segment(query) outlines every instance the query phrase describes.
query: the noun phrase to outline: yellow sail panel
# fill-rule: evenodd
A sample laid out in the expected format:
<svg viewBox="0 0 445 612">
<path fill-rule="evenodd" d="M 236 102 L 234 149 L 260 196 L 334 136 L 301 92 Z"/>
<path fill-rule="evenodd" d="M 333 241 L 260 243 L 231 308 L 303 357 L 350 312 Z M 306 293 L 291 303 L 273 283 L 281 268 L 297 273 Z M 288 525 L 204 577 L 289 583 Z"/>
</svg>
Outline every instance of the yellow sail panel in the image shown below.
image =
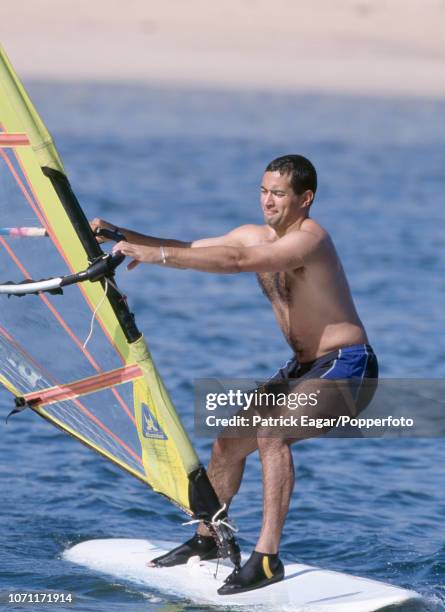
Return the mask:
<svg viewBox="0 0 445 612">
<path fill-rule="evenodd" d="M 23 85 L 14 70 L 5 52 L 0 45 L 0 54 L 1 58 L 0 67 L 0 77 L 3 93 L 18 116 L 22 124 L 26 126 L 29 138 L 33 144 L 35 152 L 39 160 L 40 167 L 47 166 L 59 171 L 64 172 L 63 164 L 59 156 L 50 134 L 31 101 Z"/>
<path fill-rule="evenodd" d="M 145 375 L 134 383 L 135 391 L 134 397 L 136 418 L 139 437 L 142 449 L 143 464 L 151 485 L 155 490 L 161 492 L 168 490 L 169 496 L 179 501 L 180 506 L 188 506 L 188 483 L 181 473 L 184 467 L 188 475 L 198 467 L 197 457 L 179 420 L 177 414 L 165 389 L 144 342 L 142 338 L 130 346 L 132 355 Z"/>
<path fill-rule="evenodd" d="M 141 374 L 124 384 L 114 383 L 72 398 L 34 407 L 38 413 L 190 512 L 189 477 L 199 466 L 199 460 L 184 430 L 146 345 L 122 296 L 116 287 L 101 281 L 66 288 L 63 296 L 43 294 L 10 299 L 1 294 L 2 324 L 0 331 L 0 381 L 17 397 L 37 397 L 40 391 L 67 386 L 73 381 L 107 379 L 112 371 L 137 365 Z M 0 234 L 0 267 L 4 280 L 19 281 L 26 278 L 38 279 L 67 274 L 85 269 L 90 261 L 103 254 L 90 229 L 86 218 L 67 180 L 62 163 L 50 135 L 3 51 L 1 49 L 0 67 L 0 227 L 44 227 L 49 237 L 14 240 Z M 97 324 L 90 342 L 84 346 L 92 314 L 97 307 Z"/>
</svg>

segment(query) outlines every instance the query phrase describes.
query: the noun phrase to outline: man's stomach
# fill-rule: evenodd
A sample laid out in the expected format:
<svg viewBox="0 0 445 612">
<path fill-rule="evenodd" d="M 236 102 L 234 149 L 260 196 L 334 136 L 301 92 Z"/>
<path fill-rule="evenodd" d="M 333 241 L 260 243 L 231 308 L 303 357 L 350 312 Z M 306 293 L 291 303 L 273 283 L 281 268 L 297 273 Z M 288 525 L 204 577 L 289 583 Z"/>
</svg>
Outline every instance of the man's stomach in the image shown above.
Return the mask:
<svg viewBox="0 0 445 612">
<path fill-rule="evenodd" d="M 364 328 L 361 322 L 353 322 L 329 323 L 318 328 L 311 327 L 309 323 L 305 324 L 300 324 L 292 327 L 287 325 L 280 326 L 290 346 L 300 362 L 312 361 L 330 352 L 343 347 L 369 343 L 368 338 Z"/>
</svg>

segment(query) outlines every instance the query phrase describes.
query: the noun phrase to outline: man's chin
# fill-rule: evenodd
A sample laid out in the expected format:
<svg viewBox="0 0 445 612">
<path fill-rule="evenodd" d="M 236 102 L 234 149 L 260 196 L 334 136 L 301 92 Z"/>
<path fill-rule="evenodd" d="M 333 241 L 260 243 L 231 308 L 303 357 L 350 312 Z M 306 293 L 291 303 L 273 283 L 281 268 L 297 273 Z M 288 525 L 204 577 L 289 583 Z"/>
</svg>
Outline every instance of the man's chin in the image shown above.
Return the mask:
<svg viewBox="0 0 445 612">
<path fill-rule="evenodd" d="M 277 224 L 277 219 L 276 219 L 273 217 L 265 216 L 264 219 L 267 226 L 274 228 Z"/>
</svg>

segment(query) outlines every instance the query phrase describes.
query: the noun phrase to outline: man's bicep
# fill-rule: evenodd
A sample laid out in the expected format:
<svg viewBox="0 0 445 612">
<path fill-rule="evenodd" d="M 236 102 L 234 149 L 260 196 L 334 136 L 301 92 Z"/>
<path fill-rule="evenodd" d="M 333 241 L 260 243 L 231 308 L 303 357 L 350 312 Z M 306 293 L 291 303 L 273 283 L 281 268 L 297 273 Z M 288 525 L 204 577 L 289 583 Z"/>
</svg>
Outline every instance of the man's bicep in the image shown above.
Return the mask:
<svg viewBox="0 0 445 612">
<path fill-rule="evenodd" d="M 225 241 L 225 236 L 220 236 L 216 237 L 206 238 L 195 240 L 191 243 L 191 247 L 193 248 L 198 247 L 207 247 L 220 246 L 225 244 L 224 239 Z"/>
<path fill-rule="evenodd" d="M 191 248 L 200 247 L 229 246 L 245 246 L 248 240 L 248 238 L 254 226 L 245 225 L 236 228 L 224 235 L 216 237 L 207 238 L 196 240 L 191 243 Z"/>
</svg>

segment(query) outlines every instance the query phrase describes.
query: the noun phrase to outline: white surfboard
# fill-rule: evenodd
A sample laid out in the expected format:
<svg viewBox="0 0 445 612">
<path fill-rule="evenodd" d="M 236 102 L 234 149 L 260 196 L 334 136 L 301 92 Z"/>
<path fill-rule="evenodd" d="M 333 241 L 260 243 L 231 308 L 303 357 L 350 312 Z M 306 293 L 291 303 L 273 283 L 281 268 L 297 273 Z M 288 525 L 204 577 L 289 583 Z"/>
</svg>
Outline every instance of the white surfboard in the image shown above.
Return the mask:
<svg viewBox="0 0 445 612">
<path fill-rule="evenodd" d="M 178 544 L 158 541 L 119 539 L 104 539 L 83 542 L 64 552 L 63 559 L 87 567 L 93 570 L 161 592 L 171 594 L 197 603 L 227 606 L 237 606 L 262 607 L 266 609 L 307 612 L 370 612 L 392 605 L 420 604 L 421 598 L 418 593 L 376 581 L 296 563 L 285 564 L 285 579 L 278 583 L 245 593 L 223 596 L 217 595 L 217 589 L 232 570 L 231 563 L 221 562 L 215 579 L 216 561 L 201 562 L 198 557 L 194 557 L 185 565 L 168 568 L 151 568 L 146 565 L 148 561 L 174 548 Z"/>
</svg>

